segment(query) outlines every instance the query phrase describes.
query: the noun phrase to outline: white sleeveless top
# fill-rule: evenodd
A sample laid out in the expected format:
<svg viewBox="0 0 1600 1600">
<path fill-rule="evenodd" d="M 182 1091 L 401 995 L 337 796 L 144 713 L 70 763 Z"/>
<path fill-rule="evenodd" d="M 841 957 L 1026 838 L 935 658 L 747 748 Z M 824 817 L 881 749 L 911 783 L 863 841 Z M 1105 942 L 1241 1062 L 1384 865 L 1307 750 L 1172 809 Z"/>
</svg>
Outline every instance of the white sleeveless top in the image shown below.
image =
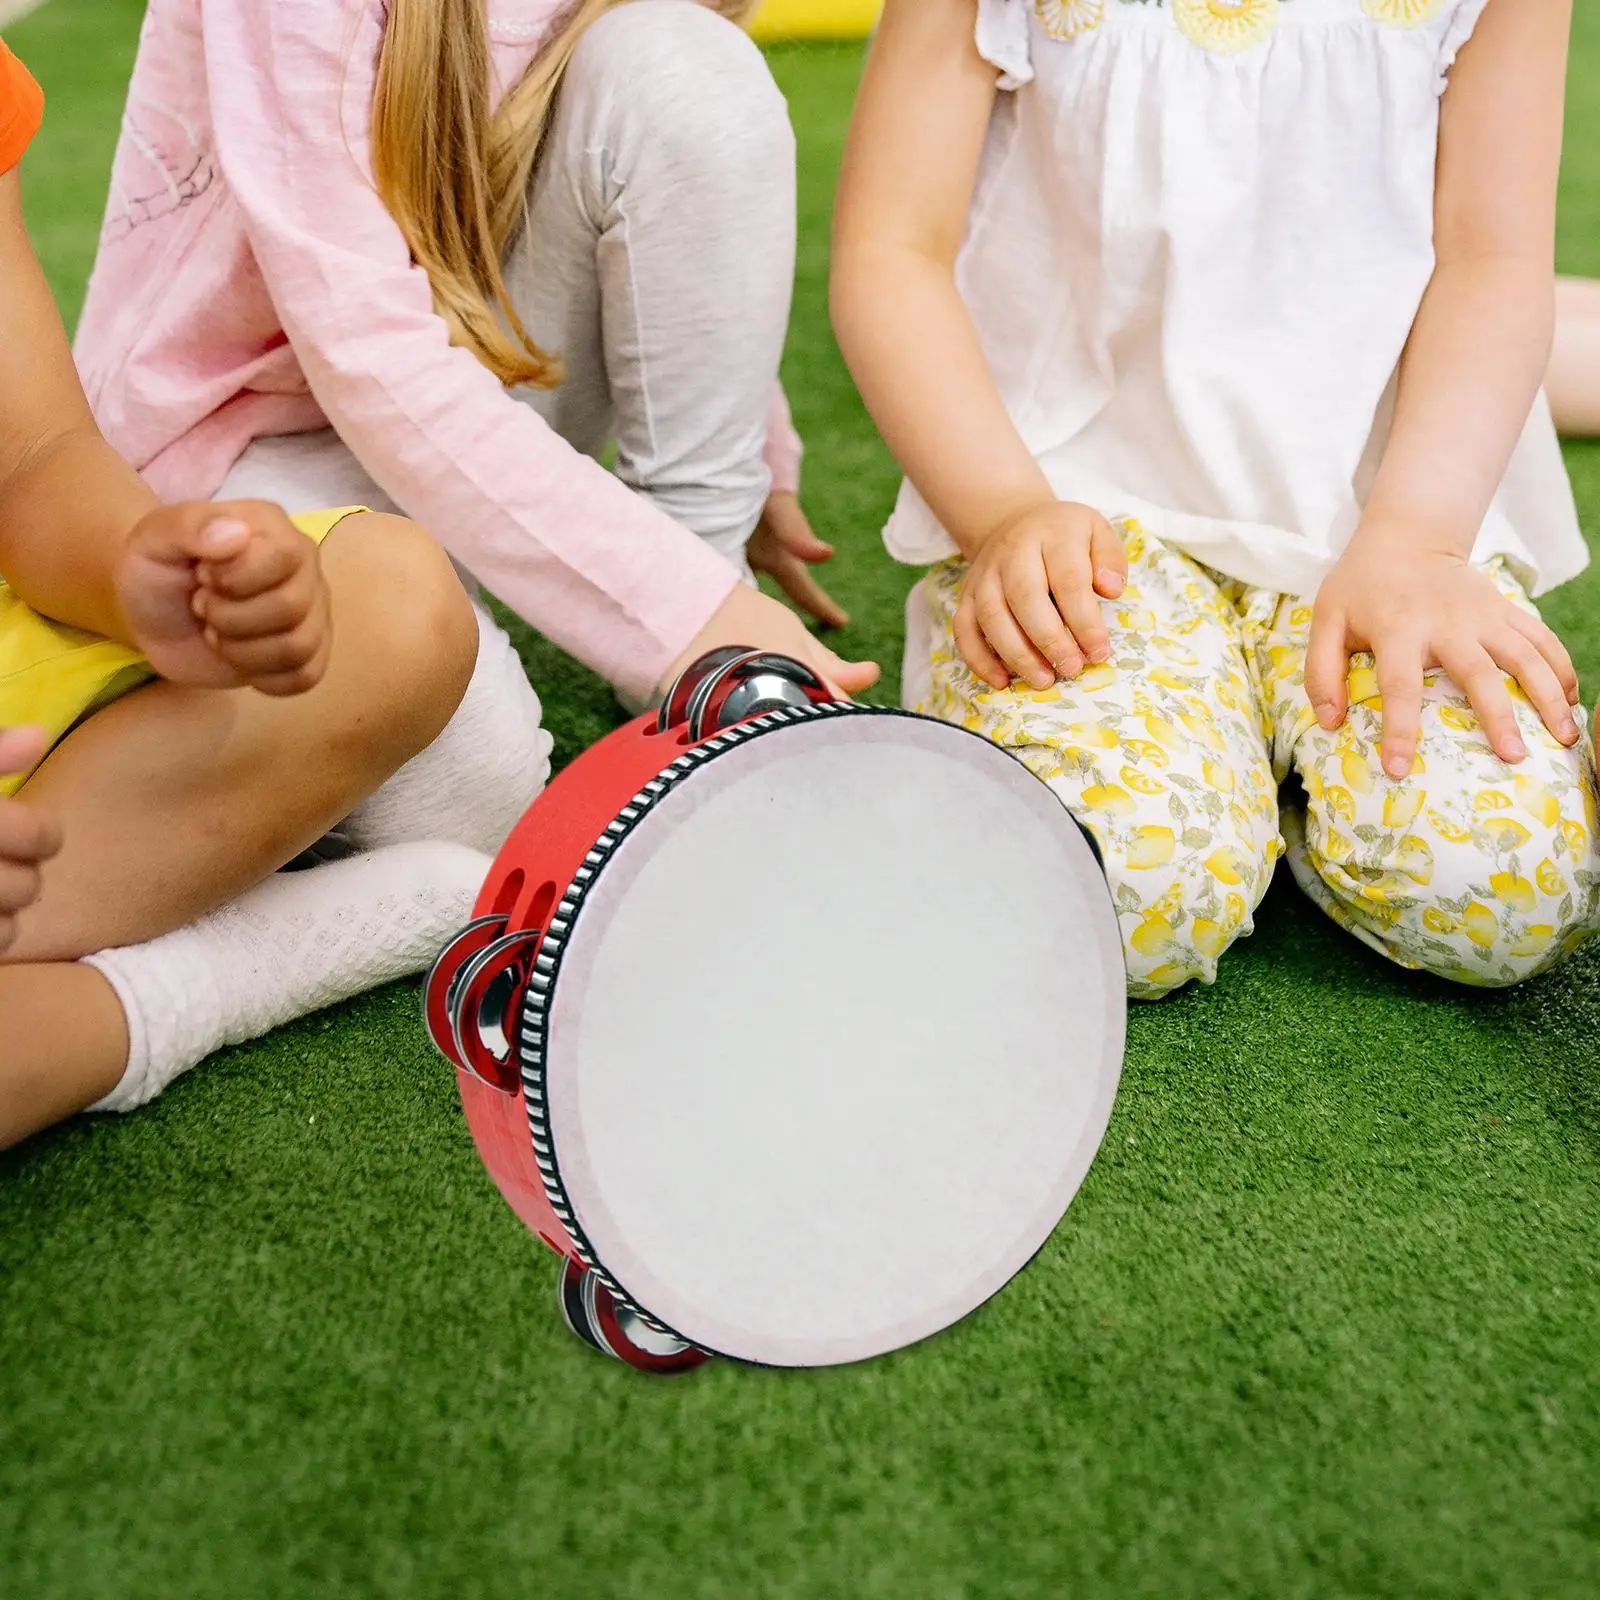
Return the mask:
<svg viewBox="0 0 1600 1600">
<path fill-rule="evenodd" d="M 1132 517 L 1211 568 L 1274 591 L 1310 596 L 1355 531 L 1390 429 L 1397 365 L 1434 267 L 1433 228 L 1440 98 L 1451 66 L 1489 0 L 978 0 L 978 48 L 1004 75 L 956 278 L 1009 412 L 1060 497 Z M 1548 406 L 1541 395 L 1476 547 L 1478 560 L 1503 553 L 1536 593 L 1576 576 L 1588 559 Z M 920 565 L 956 554 L 955 544 L 908 483 L 885 534 L 894 556 Z"/>
</svg>

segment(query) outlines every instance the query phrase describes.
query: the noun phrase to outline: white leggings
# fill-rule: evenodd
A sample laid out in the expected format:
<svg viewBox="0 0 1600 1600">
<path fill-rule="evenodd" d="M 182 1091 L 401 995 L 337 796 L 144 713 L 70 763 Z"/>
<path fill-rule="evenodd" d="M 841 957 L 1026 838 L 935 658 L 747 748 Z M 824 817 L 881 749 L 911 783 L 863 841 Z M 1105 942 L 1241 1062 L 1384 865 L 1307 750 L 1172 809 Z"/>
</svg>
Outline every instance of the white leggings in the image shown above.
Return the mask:
<svg viewBox="0 0 1600 1600">
<path fill-rule="evenodd" d="M 508 285 L 531 336 L 564 359 L 567 377 L 558 389 L 517 394 L 578 450 L 595 455 L 615 440 L 618 478 L 738 565 L 771 486 L 765 459 L 766 424 L 789 314 L 795 246 L 794 149 L 786 108 L 760 53 L 739 29 L 691 0 L 637 0 L 600 18 L 575 53 L 532 191 L 529 223 L 508 264 Z M 492 851 L 530 802 L 529 779 L 547 772 L 548 740 L 538 732 L 539 706 L 501 629 L 481 612 L 484 645 L 466 702 L 435 748 L 407 766 L 340 831 L 352 845 L 367 849 L 406 838 L 447 837 Z M 400 513 L 333 431 L 256 440 L 234 466 L 217 497 L 274 499 L 294 511 L 349 503 Z"/>
</svg>

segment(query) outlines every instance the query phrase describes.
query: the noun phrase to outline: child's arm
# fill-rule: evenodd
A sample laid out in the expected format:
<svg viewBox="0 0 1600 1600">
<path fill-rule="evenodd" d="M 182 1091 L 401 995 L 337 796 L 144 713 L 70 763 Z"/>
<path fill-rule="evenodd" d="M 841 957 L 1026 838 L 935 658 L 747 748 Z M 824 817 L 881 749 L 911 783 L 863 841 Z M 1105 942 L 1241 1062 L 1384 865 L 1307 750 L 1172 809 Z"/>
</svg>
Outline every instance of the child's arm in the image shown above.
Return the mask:
<svg viewBox="0 0 1600 1600">
<path fill-rule="evenodd" d="M 1337 727 L 1346 714 L 1348 658 L 1354 649 L 1374 652 L 1384 704 L 1384 766 L 1393 777 L 1411 772 L 1418 732 L 1424 672 L 1438 665 L 1467 693 L 1498 755 L 1513 763 L 1525 755 L 1503 677 L 1519 680 L 1554 735 L 1569 745 L 1579 736 L 1571 711 L 1578 689 L 1569 657 L 1551 631 L 1500 596 L 1489 578 L 1469 566 L 1473 546 L 1514 451 L 1547 368 L 1552 338 L 1555 219 L 1571 0 L 1493 0 L 1453 69 L 1443 103 L 1436 212 L 1437 265 L 1401 364 L 1397 411 L 1392 436 L 1359 530 L 1319 597 L 1306 673 L 1306 688 L 1323 727 Z"/>
<path fill-rule="evenodd" d="M 1561 278 L 1556 285 L 1556 322 L 1554 348 L 1546 387 L 1558 431 L 1569 438 L 1600 437 L 1600 282 L 1589 279 Z"/>
<path fill-rule="evenodd" d="M 80 386 L 62 323 L 24 227 L 17 170 L 0 174 L 0 342 L 12 379 L 0 384 L 0 573 L 23 600 L 41 614 L 141 649 L 161 675 L 190 686 L 224 688 L 247 684 L 276 695 L 299 693 L 319 681 L 328 656 L 329 626 L 326 591 L 315 546 L 273 505 L 162 507 L 140 477 L 101 437 Z"/>
<path fill-rule="evenodd" d="M 132 645 L 114 586 L 114 567 L 130 530 L 159 503 L 153 493 L 101 437 L 82 391 L 55 304 L 24 227 L 18 171 L 0 175 L 0 349 L 6 352 L 7 381 L 0 383 L 0 572 L 30 607 L 61 621 Z"/>
<path fill-rule="evenodd" d="M 971 555 L 997 522 L 1054 497 L 1005 410 L 954 280 L 954 265 L 966 229 L 982 146 L 995 101 L 997 73 L 974 48 L 974 0 L 889 0 L 864 76 L 846 151 L 835 212 L 831 296 L 834 327 L 860 390 L 888 445 L 958 545 Z"/>
<path fill-rule="evenodd" d="M 888 0 L 857 103 L 835 215 L 832 304 L 837 337 L 870 412 L 906 473 L 973 566 L 957 621 L 957 640 L 970 667 L 1000 688 L 1013 671 L 1043 689 L 1104 651 L 1108 642 L 1095 591 L 1119 593 L 1125 563 L 1116 536 L 1095 512 L 1059 503 L 1004 407 L 953 276 L 997 91 L 997 72 L 976 52 L 974 0 Z"/>
</svg>

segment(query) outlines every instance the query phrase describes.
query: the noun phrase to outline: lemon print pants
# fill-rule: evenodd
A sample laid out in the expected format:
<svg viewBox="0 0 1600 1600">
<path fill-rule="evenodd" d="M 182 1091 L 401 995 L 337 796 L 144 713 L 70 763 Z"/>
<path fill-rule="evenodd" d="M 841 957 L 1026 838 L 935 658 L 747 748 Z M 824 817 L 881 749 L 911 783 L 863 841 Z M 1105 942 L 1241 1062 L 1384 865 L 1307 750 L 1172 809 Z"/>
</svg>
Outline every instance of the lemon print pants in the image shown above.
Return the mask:
<svg viewBox="0 0 1600 1600">
<path fill-rule="evenodd" d="M 1016 754 L 1058 794 L 1100 845 L 1123 930 L 1132 997 L 1156 999 L 1194 980 L 1213 982 L 1221 954 L 1246 934 L 1282 854 L 1304 892 L 1337 923 L 1401 966 L 1484 987 L 1514 984 L 1544 971 L 1577 946 L 1600 922 L 1596 773 L 1591 746 L 1563 749 L 1513 683 L 1513 702 L 1529 756 L 1510 768 L 1493 753 L 1463 693 L 1441 672 L 1428 676 L 1417 759 L 1409 779 L 1392 782 L 1379 763 L 1381 705 L 1370 656 L 1353 659 L 1349 719 L 1333 734 L 1318 727 L 1303 686 L 1310 606 L 1215 575 L 1135 525 L 1124 525 L 1131 577 L 1124 597 L 1110 607 L 1112 659 L 1049 691 L 994 690 L 967 670 L 953 642 L 953 622 L 965 578 L 965 562 L 951 561 L 931 570 L 919 597 L 931 616 L 931 670 L 908 673 L 918 710 L 981 732 Z M 1496 562 L 1491 573 L 1509 599 L 1534 609 L 1508 569 Z"/>
</svg>

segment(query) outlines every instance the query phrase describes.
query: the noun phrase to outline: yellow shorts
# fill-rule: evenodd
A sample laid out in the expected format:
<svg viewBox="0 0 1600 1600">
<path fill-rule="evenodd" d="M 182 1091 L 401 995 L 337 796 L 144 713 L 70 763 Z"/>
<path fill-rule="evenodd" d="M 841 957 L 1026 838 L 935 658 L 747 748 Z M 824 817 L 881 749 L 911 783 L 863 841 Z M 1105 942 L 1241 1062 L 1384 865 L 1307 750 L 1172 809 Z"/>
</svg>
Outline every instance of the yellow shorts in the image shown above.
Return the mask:
<svg viewBox="0 0 1600 1600">
<path fill-rule="evenodd" d="M 82 720 L 156 676 L 143 656 L 127 645 L 47 619 L 26 605 L 0 577 L 0 728 L 25 725 L 45 728 L 52 748 Z M 351 508 L 293 516 L 294 525 L 320 545 L 337 525 L 364 508 Z M 0 775 L 0 797 L 16 793 L 30 774 Z"/>
</svg>

